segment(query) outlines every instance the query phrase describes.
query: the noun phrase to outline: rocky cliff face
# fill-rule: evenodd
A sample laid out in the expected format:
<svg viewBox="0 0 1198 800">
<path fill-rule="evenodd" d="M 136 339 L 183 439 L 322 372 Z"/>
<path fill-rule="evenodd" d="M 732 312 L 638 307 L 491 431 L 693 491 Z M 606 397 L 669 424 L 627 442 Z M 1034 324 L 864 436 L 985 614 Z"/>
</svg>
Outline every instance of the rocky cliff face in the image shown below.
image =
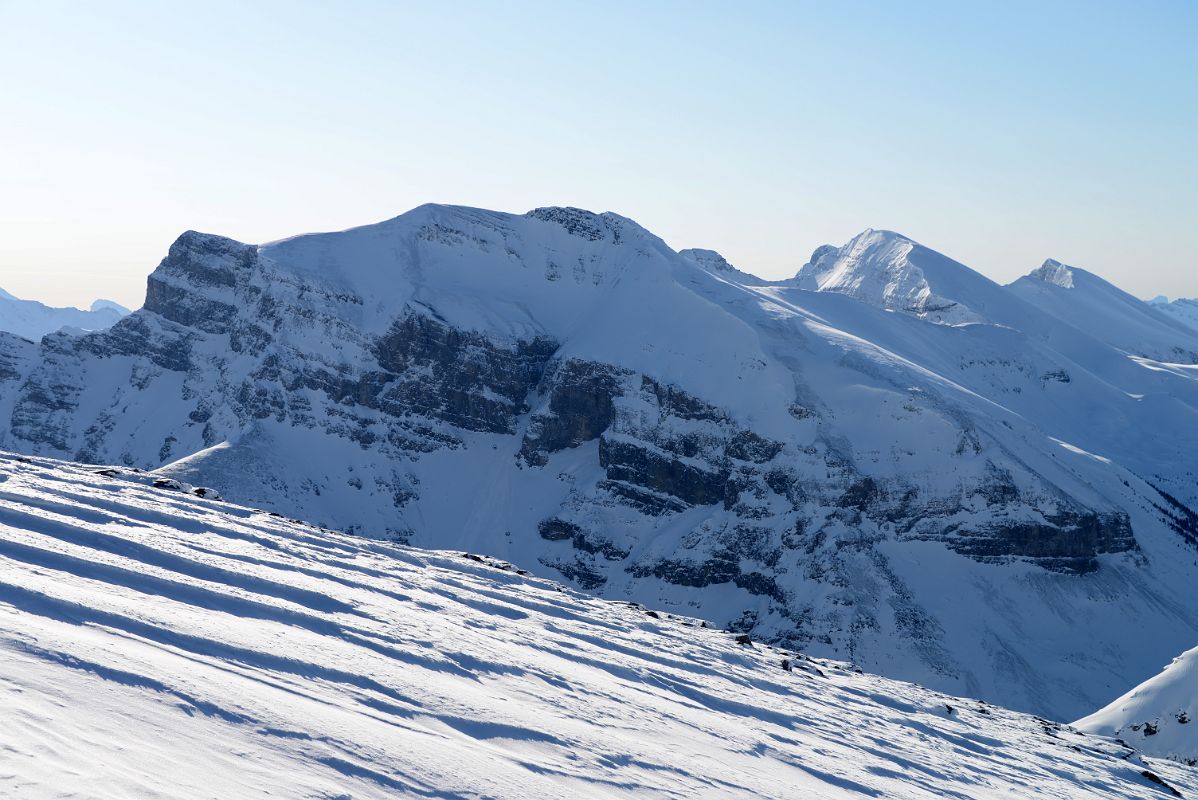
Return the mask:
<svg viewBox="0 0 1198 800">
<path fill-rule="evenodd" d="M 1193 579 L 1194 546 L 1174 525 L 1192 500 L 1183 489 L 1193 456 L 1169 472 L 1128 471 L 1118 456 L 1128 433 L 1078 427 L 1078 414 L 1123 415 L 1140 442 L 1139 458 L 1161 461 L 1193 436 L 1159 431 L 1115 378 L 1002 326 L 949 327 L 885 312 L 848 298 L 752 280 L 707 250 L 681 256 L 626 218 L 546 208 L 521 216 L 447 207 L 424 207 L 379 225 L 253 247 L 206 234 L 184 233 L 149 280 L 145 307 L 103 333 L 0 346 L 0 445 L 22 451 L 151 469 L 218 489 L 226 498 L 355 532 L 430 546 L 487 552 L 590 590 L 702 615 L 723 626 L 860 661 L 876 670 L 1046 713 L 1069 714 L 1149 672 L 1198 633 L 1198 605 L 1173 596 Z M 1191 395 L 1178 390 L 1171 415 L 1192 419 Z"/>
</svg>

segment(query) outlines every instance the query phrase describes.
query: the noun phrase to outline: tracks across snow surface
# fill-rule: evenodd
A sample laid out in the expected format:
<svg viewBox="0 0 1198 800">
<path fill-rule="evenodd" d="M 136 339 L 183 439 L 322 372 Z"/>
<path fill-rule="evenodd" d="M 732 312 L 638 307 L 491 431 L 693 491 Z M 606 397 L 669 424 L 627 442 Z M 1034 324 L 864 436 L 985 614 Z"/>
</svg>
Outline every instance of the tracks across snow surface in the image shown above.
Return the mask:
<svg viewBox="0 0 1198 800">
<path fill-rule="evenodd" d="M 27 798 L 75 796 L 102 798 L 650 797 L 957 798 L 1194 796 L 1198 775 L 1175 763 L 1144 759 L 1118 743 L 1049 722 L 750 643 L 686 619 L 592 598 L 491 562 L 332 533 L 256 511 L 151 486 L 151 476 L 0 454 L 0 795 Z"/>
</svg>

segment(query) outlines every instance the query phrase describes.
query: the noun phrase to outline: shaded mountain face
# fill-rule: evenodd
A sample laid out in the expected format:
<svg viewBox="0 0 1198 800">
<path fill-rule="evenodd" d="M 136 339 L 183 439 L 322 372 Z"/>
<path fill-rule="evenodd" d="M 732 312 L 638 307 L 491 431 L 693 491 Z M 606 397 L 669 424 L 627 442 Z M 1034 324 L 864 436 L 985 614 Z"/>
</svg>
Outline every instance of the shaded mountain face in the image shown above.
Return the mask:
<svg viewBox="0 0 1198 800">
<path fill-rule="evenodd" d="M 0 288 L 0 332 L 10 333 L 29 340 L 37 340 L 46 334 L 66 328 L 90 331 L 107 329 L 130 311 L 112 301 L 97 300 L 86 310 L 75 308 L 61 308 L 51 307 L 36 301 L 20 299 Z"/>
<path fill-rule="evenodd" d="M 0 445 L 25 452 L 141 467 L 212 487 L 232 499 L 345 530 L 419 545 L 489 553 L 605 596 L 638 600 L 936 687 L 1062 718 L 1077 717 L 1151 674 L 1161 661 L 1198 640 L 1198 598 L 1192 600 L 1198 527 L 1193 473 L 1198 445 L 1198 386 L 1181 367 L 1134 359 L 956 263 L 897 235 L 869 232 L 838 251 L 818 253 L 796 282 L 766 283 L 737 271 L 711 251 L 674 252 L 650 232 L 620 216 L 553 207 L 516 215 L 427 205 L 378 225 L 254 246 L 192 231 L 181 236 L 149 279 L 145 306 L 102 334 L 49 336 L 32 351 L 13 349 L 9 380 L 0 379 Z"/>
</svg>

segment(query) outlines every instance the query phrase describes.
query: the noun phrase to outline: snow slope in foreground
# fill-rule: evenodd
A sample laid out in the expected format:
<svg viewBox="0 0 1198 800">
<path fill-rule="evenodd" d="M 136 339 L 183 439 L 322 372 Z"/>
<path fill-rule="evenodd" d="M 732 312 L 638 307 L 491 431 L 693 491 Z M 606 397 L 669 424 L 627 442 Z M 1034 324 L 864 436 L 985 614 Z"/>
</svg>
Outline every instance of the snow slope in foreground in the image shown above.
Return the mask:
<svg viewBox="0 0 1198 800">
<path fill-rule="evenodd" d="M 1093 733 L 1119 737 L 1145 752 L 1176 759 L 1191 765 L 1198 764 L 1198 648 L 1193 648 L 1172 661 L 1163 671 L 1095 713 L 1075 723 L 1080 728 Z"/>
<path fill-rule="evenodd" d="M 594 598 L 451 553 L 422 551 L 321 530 L 258 512 L 150 485 L 152 476 L 0 454 L 0 794 L 25 798 L 60 796 L 193 798 L 578 797 L 1151 797 L 1198 791 L 1198 774 L 1172 761 L 1150 761 L 1113 742 L 1034 718 L 751 644 L 689 620 Z"/>
</svg>

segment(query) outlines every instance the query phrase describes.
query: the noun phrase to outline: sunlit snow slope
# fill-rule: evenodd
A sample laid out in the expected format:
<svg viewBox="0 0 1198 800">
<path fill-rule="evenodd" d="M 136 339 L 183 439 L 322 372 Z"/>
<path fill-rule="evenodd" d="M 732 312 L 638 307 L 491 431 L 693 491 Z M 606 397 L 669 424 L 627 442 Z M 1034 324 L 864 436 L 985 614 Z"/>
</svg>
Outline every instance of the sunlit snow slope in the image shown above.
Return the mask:
<svg viewBox="0 0 1198 800">
<path fill-rule="evenodd" d="M 430 552 L 334 533 L 191 494 L 186 484 L 155 489 L 152 476 L 0 454 L 0 795 L 13 797 L 166 798 L 622 797 L 1163 797 L 1198 790 L 1195 773 L 1173 762 L 1144 759 L 1117 743 L 1018 714 L 764 647 L 685 619 L 598 599 L 449 552 Z"/>
<path fill-rule="evenodd" d="M 1193 766 L 1198 762 L 1198 647 L 1174 659 L 1163 671 L 1100 710 L 1075 723 L 1085 730 L 1105 735 L 1118 736 L 1145 752 L 1177 759 Z"/>
</svg>

